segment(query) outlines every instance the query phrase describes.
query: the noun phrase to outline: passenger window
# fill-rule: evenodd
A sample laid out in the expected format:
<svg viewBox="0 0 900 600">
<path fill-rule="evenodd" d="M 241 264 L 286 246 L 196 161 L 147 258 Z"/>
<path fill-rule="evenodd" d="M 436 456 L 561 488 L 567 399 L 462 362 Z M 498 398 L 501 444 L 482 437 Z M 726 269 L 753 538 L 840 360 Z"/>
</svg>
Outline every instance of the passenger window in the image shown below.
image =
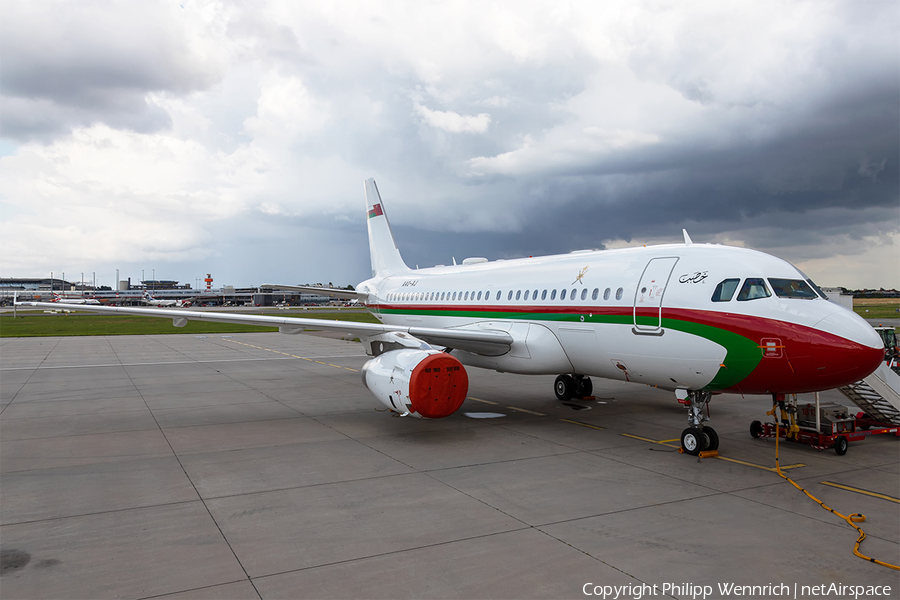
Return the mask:
<svg viewBox="0 0 900 600">
<path fill-rule="evenodd" d="M 596 301 L 598 298 L 599 293 L 599 289 L 597 288 L 595 288 L 592 293 L 592 301 Z"/>
<path fill-rule="evenodd" d="M 517 301 L 520 300 L 521 295 L 521 291 L 519 290 L 517 290 L 515 296 L 515 298 Z"/>
<path fill-rule="evenodd" d="M 524 301 L 528 301 L 529 295 L 529 290 L 526 290 L 524 294 Z"/>
<path fill-rule="evenodd" d="M 712 296 L 712 302 L 727 302 L 732 299 L 739 283 L 741 279 L 731 278 L 724 280 L 718 284 Z"/>
<path fill-rule="evenodd" d="M 489 290 L 484 292 L 484 297 L 485 301 L 488 301 L 490 297 L 490 292 Z M 498 293 L 498 300 L 499 298 L 499 291 Z"/>
<path fill-rule="evenodd" d="M 477 300 L 480 301 L 482 297 L 482 293 L 480 290 L 477 295 Z"/>
<path fill-rule="evenodd" d="M 586 288 L 582 290 L 581 296 L 581 300 L 584 301 L 586 299 L 588 290 Z"/>
<path fill-rule="evenodd" d="M 441 292 L 440 298 L 442 302 L 445 298 L 445 292 Z"/>
<path fill-rule="evenodd" d="M 615 296 L 616 300 L 621 300 L 623 295 L 623 287 L 622 289 L 621 287 L 617 289 L 616 294 Z"/>
<path fill-rule="evenodd" d="M 785 279 L 768 278 L 768 281 L 777 297 L 808 299 L 813 299 L 817 298 L 816 292 L 802 279 L 793 280 Z"/>
<path fill-rule="evenodd" d="M 511 289 L 508 293 L 508 301 L 510 301 L 512 300 L 513 292 Z"/>
<path fill-rule="evenodd" d="M 502 293 L 502 291 L 498 290 L 496 296 L 496 300 L 499 301 L 501 297 Z"/>
<path fill-rule="evenodd" d="M 456 296 L 458 294 L 455 292 L 453 292 L 452 299 L 454 301 L 456 300 Z"/>
<path fill-rule="evenodd" d="M 573 289 L 571 291 L 570 298 L 573 302 L 574 301 L 576 300 L 577 290 Z"/>
<path fill-rule="evenodd" d="M 542 301 L 546 300 L 547 296 L 547 291 L 546 289 L 542 291 L 541 298 Z"/>
<path fill-rule="evenodd" d="M 740 301 L 746 301 L 756 299 L 769 297 L 771 295 L 762 278 L 747 278 L 744 283 L 738 295 L 737 300 Z"/>
<path fill-rule="evenodd" d="M 555 300 L 557 293 L 555 289 L 552 289 L 550 295 L 550 301 Z"/>
<path fill-rule="evenodd" d="M 603 295 L 603 298 L 605 301 L 609 300 L 610 296 L 611 290 L 610 288 L 606 288 Z"/>
<path fill-rule="evenodd" d="M 567 290 L 563 289 L 560 293 L 560 300 L 565 300 L 566 298 Z"/>
<path fill-rule="evenodd" d="M 465 294 L 464 300 L 468 301 L 469 295 L 468 291 L 467 293 L 466 291 Z"/>
</svg>

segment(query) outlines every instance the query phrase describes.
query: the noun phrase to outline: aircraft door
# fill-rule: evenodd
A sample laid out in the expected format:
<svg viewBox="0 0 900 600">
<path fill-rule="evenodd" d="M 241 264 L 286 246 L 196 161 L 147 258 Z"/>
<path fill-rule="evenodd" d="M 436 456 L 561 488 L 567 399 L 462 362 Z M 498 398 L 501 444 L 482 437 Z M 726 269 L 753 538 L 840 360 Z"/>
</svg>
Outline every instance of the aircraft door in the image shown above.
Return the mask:
<svg viewBox="0 0 900 600">
<path fill-rule="evenodd" d="M 636 289 L 634 304 L 634 333 L 661 334 L 661 310 L 664 293 L 671 274 L 678 259 L 677 257 L 652 258 L 646 266 Z"/>
</svg>

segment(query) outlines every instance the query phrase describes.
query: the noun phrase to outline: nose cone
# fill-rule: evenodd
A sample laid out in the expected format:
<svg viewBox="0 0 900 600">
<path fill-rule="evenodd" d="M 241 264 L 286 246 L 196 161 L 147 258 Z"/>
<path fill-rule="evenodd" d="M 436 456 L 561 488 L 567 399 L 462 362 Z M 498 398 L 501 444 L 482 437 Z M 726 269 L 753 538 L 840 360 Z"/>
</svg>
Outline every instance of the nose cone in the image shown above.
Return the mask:
<svg viewBox="0 0 900 600">
<path fill-rule="evenodd" d="M 883 350 L 884 346 L 881 337 L 869 323 L 851 311 L 844 309 L 839 309 L 824 318 L 816 324 L 816 328 L 868 347 Z"/>
<path fill-rule="evenodd" d="M 823 387 L 840 387 L 862 379 L 873 373 L 884 359 L 884 348 L 882 339 L 871 325 L 854 313 L 843 309 L 826 316 L 816 325 L 819 335 L 813 335 L 813 357 Z"/>
</svg>

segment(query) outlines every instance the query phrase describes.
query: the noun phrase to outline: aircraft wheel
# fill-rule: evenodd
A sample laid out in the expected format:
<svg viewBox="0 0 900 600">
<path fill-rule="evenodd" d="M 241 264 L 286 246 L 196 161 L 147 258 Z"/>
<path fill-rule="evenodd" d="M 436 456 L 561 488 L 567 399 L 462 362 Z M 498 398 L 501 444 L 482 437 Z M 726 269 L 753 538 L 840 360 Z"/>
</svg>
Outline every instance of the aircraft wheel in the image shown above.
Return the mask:
<svg viewBox="0 0 900 600">
<path fill-rule="evenodd" d="M 754 438 L 759 438 L 763 431 L 763 427 L 760 421 L 755 420 L 751 423 L 750 428 L 750 435 Z"/>
<path fill-rule="evenodd" d="M 575 395 L 576 391 L 576 386 L 574 378 L 570 375 L 564 374 L 557 377 L 555 381 L 554 388 L 555 394 L 558 400 L 565 401 L 572 399 Z"/>
<path fill-rule="evenodd" d="M 719 438 L 716 431 L 710 427 L 704 427 L 702 431 L 708 438 L 709 442 L 705 450 L 714 451 L 718 449 L 719 445 Z"/>
<path fill-rule="evenodd" d="M 834 446 L 835 453 L 840 456 L 845 455 L 848 449 L 849 445 L 848 441 L 846 437 L 841 435 L 836 438 Z"/>
<path fill-rule="evenodd" d="M 576 396 L 579 398 L 583 398 L 592 395 L 592 380 L 587 377 L 582 377 L 575 380 L 576 386 Z"/>
<path fill-rule="evenodd" d="M 692 427 L 684 430 L 681 436 L 681 445 L 685 452 L 688 454 L 696 456 L 704 449 L 707 439 L 702 432 L 698 429 Z"/>
</svg>

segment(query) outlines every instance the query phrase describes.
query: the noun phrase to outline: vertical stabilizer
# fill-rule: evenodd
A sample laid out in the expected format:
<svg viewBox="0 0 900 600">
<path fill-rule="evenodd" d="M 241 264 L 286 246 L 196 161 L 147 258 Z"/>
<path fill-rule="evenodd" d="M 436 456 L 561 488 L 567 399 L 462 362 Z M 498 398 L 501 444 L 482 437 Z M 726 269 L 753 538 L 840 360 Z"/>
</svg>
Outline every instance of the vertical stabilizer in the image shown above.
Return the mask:
<svg viewBox="0 0 900 600">
<path fill-rule="evenodd" d="M 373 275 L 380 275 L 393 274 L 410 270 L 402 258 L 396 245 L 384 207 L 374 179 L 370 178 L 365 181 L 365 188 L 367 208 L 367 221 L 372 269 Z"/>
</svg>

